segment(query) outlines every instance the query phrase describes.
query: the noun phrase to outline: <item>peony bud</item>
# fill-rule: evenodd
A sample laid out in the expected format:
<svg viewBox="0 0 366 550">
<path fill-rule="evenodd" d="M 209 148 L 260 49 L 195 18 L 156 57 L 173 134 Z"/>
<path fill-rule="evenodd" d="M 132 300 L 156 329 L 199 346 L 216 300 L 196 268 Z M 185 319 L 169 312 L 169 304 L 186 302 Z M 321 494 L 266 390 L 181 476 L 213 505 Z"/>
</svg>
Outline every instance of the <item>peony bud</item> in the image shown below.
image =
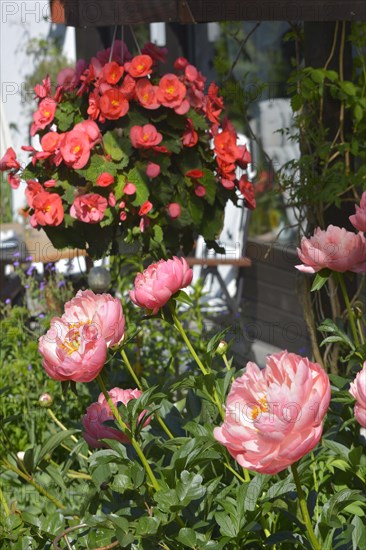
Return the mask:
<svg viewBox="0 0 366 550">
<path fill-rule="evenodd" d="M 228 343 L 224 340 L 220 340 L 220 341 L 216 349 L 216 354 L 222 356 L 226 354 L 228 349 Z"/>
<path fill-rule="evenodd" d="M 49 394 L 47 393 L 43 393 L 39 398 L 38 402 L 40 406 L 44 408 L 48 408 L 52 405 L 53 401 L 53 397 Z"/>
</svg>

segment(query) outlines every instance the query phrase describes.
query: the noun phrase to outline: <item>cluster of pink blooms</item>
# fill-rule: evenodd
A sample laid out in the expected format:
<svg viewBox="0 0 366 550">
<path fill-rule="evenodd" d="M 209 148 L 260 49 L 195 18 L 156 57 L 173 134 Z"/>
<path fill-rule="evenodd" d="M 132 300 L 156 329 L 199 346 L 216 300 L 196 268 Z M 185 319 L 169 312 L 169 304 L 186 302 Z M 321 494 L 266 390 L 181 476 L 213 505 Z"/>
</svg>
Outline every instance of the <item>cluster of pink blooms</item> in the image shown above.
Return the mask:
<svg viewBox="0 0 366 550">
<path fill-rule="evenodd" d="M 249 362 L 243 375 L 237 378 L 233 383 L 226 402 L 224 423 L 214 429 L 214 436 L 229 452 L 241 466 L 260 473 L 273 474 L 278 473 L 298 460 L 316 446 L 322 436 L 322 423 L 330 402 L 330 383 L 325 371 L 317 364 L 295 354 L 284 351 L 267 358 L 266 368 L 260 369 L 255 363 Z M 125 325 L 122 308 L 119 301 L 107 294 L 97 295 L 88 290 L 78 292 L 76 297 L 66 304 L 63 317 L 52 319 L 50 331 L 40 338 L 39 349 L 44 359 L 43 364 L 48 374 L 57 380 L 91 381 L 99 374 L 104 365 L 108 347 L 119 345 L 123 339 Z M 137 275 L 131 299 L 138 305 L 154 315 L 180 290 L 191 283 L 192 272 L 185 260 L 175 257 L 171 260 L 161 260 Z M 98 401 L 89 406 L 82 420 L 85 439 L 92 448 L 106 447 L 102 439 L 114 439 L 123 443 L 129 443 L 129 437 L 117 429 L 105 424 L 115 417 L 104 395 L 100 394 Z M 355 415 L 360 424 L 366 427 L 366 363 L 351 385 L 350 392 L 356 399 Z M 115 388 L 109 391 L 109 396 L 116 407 L 140 396 L 142 392 L 137 389 L 126 389 Z M 148 425 L 147 411 L 141 411 L 138 420 L 144 427 Z"/>
<path fill-rule="evenodd" d="M 329 225 L 326 230 L 316 229 L 313 236 L 309 238 L 302 237 L 301 246 L 298 250 L 298 255 L 303 264 L 295 266 L 299 270 L 306 273 L 315 273 L 326 268 L 338 272 L 344 272 L 349 271 L 359 273 L 366 273 L 366 239 L 364 233 L 366 230 L 366 190 L 361 197 L 360 206 L 356 205 L 356 213 L 349 218 L 353 225 L 359 232 L 355 233 L 333 225 Z"/>
<path fill-rule="evenodd" d="M 99 125 L 123 119 L 133 107 L 138 112 L 146 111 L 146 124 L 132 126 L 129 130 L 129 138 L 133 148 L 139 151 L 148 179 L 158 178 L 162 167 L 150 158 L 155 155 L 171 155 L 172 151 L 164 143 L 164 137 L 150 121 L 152 111 L 162 108 L 168 109 L 182 117 L 181 130 L 177 138 L 186 152 L 198 145 L 201 129 L 196 128 L 188 113 L 190 108 L 205 117 L 207 128 L 207 139 L 213 139 L 216 162 L 215 178 L 226 189 L 238 187 L 246 198 L 248 207 L 255 208 L 253 186 L 244 175 L 238 182 L 235 171 L 237 167 L 246 168 L 251 156 L 245 146 L 237 146 L 237 134 L 232 124 L 226 120 L 220 125 L 220 116 L 224 107 L 223 100 L 218 94 L 218 87 L 212 82 L 205 94 L 205 77 L 184 58 L 178 58 L 174 65 L 176 73 L 168 73 L 159 78 L 153 73 L 158 61 L 165 62 L 166 51 L 151 44 L 146 45 L 141 54 L 133 58 L 121 41 L 115 41 L 112 54 L 110 49 L 98 53 L 88 64 L 82 60 L 78 61 L 75 69 L 63 69 L 58 76 L 56 90 L 53 94 L 50 78 L 46 77 L 35 89 L 38 105 L 31 128 L 31 136 L 39 134 L 41 150 L 37 151 L 31 146 L 22 147 L 32 155 L 32 162 L 35 167 L 43 167 L 55 173 L 61 164 L 75 171 L 86 168 L 92 153 L 99 155 L 105 160 L 111 160 L 106 154 Z M 123 197 L 116 197 L 114 193 L 115 175 L 105 172 L 103 178 L 91 182 L 94 186 L 109 187 L 108 198 L 94 191 L 90 192 L 76 185 L 74 202 L 69 205 L 63 194 L 62 183 L 41 177 L 41 181 L 27 180 L 27 186 L 33 188 L 27 196 L 32 226 L 59 226 L 64 218 L 64 212 L 85 223 L 91 224 L 98 223 L 103 219 L 107 208 L 116 209 L 121 222 L 126 221 L 128 197 L 136 191 L 128 193 L 126 188 L 134 184 L 127 181 Z M 69 131 L 61 132 L 57 129 L 57 118 L 65 101 L 74 101 L 80 96 L 86 104 L 88 119 L 77 123 Z M 0 162 L 0 170 L 9 170 L 8 181 L 13 188 L 18 188 L 20 181 L 19 173 L 20 166 L 11 147 Z M 131 212 L 142 218 L 140 228 L 142 232 L 148 221 L 145 216 L 155 207 L 149 200 L 135 211 L 131 205 Z M 199 197 L 205 197 L 204 171 L 198 170 L 194 180 L 193 192 Z M 166 215 L 173 220 L 181 216 L 181 204 L 172 201 L 165 205 Z"/>
</svg>

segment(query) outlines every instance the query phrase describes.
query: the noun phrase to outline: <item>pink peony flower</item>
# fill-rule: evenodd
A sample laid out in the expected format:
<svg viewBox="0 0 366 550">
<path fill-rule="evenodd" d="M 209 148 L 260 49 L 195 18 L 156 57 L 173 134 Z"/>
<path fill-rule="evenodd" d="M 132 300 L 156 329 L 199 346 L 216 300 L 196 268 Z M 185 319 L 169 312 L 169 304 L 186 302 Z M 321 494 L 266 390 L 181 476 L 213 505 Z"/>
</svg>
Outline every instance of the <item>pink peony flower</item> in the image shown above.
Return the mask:
<svg viewBox="0 0 366 550">
<path fill-rule="evenodd" d="M 83 437 L 91 448 L 104 448 L 108 446 L 100 440 L 103 439 L 114 439 L 123 443 L 129 443 L 128 437 L 119 430 L 105 425 L 104 422 L 109 421 L 113 421 L 114 417 L 109 405 L 105 398 L 103 392 L 98 397 L 98 402 L 91 404 L 87 409 L 86 413 L 83 418 L 82 423 L 84 428 Z M 108 392 L 113 403 L 116 407 L 121 403 L 125 405 L 133 399 L 137 399 L 143 393 L 137 389 L 126 389 L 114 388 Z M 139 422 L 144 418 L 146 411 L 142 411 L 139 416 Z M 150 423 L 150 417 L 144 423 L 144 427 Z"/>
<path fill-rule="evenodd" d="M 84 291 L 79 291 L 74 298 L 65 304 L 65 312 L 62 318 L 73 324 L 81 322 L 85 324 L 93 324 L 104 339 L 108 347 L 118 345 L 124 337 L 124 332 L 125 322 L 122 307 L 120 301 L 109 294 L 96 294 L 89 289 Z"/>
<path fill-rule="evenodd" d="M 356 376 L 354 381 L 350 384 L 350 392 L 352 396 L 356 399 L 356 404 L 354 410 L 355 417 L 358 422 L 362 427 L 366 428 L 366 361 L 364 361 L 362 369 Z"/>
<path fill-rule="evenodd" d="M 65 319 L 59 318 L 53 318 L 51 322 L 51 326 L 47 333 L 40 338 L 38 350 L 43 357 L 43 366 L 49 376 L 56 380 L 62 381 L 71 380 L 77 382 L 89 382 L 96 378 L 103 368 L 107 355 L 107 345 L 105 340 L 99 336 L 98 331 L 86 324 L 78 323 L 74 326 Z"/>
<path fill-rule="evenodd" d="M 322 422 L 330 402 L 330 385 L 328 377 L 319 365 L 295 354 L 284 351 L 268 356 L 265 369 L 261 369 L 253 362 L 248 363 L 244 374 L 235 380 L 228 395 L 224 423 L 214 429 L 214 436 L 229 452 L 242 467 L 265 474 L 276 474 L 295 462 L 315 447 L 322 435 Z"/>
<path fill-rule="evenodd" d="M 70 209 L 70 215 L 75 218 L 86 223 L 99 223 L 103 219 L 105 211 L 108 205 L 107 199 L 98 194 L 88 193 L 90 194 L 81 195 L 75 199 L 73 204 Z"/>
<path fill-rule="evenodd" d="M 38 348 L 43 357 L 43 365 L 48 375 L 56 380 L 71 380 L 81 382 L 88 382 L 94 379 L 102 369 L 106 360 L 107 348 L 119 344 L 123 338 L 125 322 L 122 307 L 119 300 L 114 298 L 108 294 L 95 294 L 90 290 L 78 292 L 72 300 L 66 303 L 64 313 L 61 318 L 54 317 L 51 322 L 51 327 L 45 335 L 40 338 Z"/>
<path fill-rule="evenodd" d="M 166 260 L 161 260 L 156 263 L 150 265 L 144 272 L 137 275 L 134 284 L 134 290 L 130 292 L 131 300 L 140 307 L 150 310 L 152 314 L 156 314 L 160 308 L 164 306 L 174 294 L 191 283 L 193 275 L 192 269 L 190 269 L 185 259 L 181 258 L 173 257 L 173 259 Z"/>
<path fill-rule="evenodd" d="M 364 191 L 361 198 L 360 205 L 361 206 L 355 205 L 356 213 L 348 218 L 350 219 L 350 220 L 353 226 L 358 230 L 364 232 L 366 232 L 366 191 Z"/>
<path fill-rule="evenodd" d="M 295 266 L 298 270 L 307 273 L 315 273 L 324 268 L 339 272 L 352 271 L 357 273 L 362 272 L 366 272 L 366 241 L 365 237 L 362 233 L 356 234 L 345 229 L 331 225 L 325 231 L 318 228 L 315 230 L 314 235 L 308 239 L 303 237 L 301 241 L 301 249 L 297 248 L 298 255 L 303 264 Z"/>
</svg>

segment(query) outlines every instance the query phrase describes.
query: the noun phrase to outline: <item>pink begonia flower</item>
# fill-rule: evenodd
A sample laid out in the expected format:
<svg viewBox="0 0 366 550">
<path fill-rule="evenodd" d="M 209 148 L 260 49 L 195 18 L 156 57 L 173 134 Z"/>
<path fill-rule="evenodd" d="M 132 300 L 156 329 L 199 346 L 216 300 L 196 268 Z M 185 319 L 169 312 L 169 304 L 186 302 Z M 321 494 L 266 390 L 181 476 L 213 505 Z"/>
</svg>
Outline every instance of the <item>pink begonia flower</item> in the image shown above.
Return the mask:
<svg viewBox="0 0 366 550">
<path fill-rule="evenodd" d="M 366 361 L 364 361 L 362 370 L 356 375 L 354 380 L 351 384 L 349 390 L 351 394 L 356 400 L 356 404 L 354 410 L 355 417 L 358 422 L 362 427 L 366 428 Z"/>
<path fill-rule="evenodd" d="M 71 131 L 64 134 L 60 144 L 60 152 L 65 164 L 75 169 L 81 169 L 88 163 L 92 147 L 103 140 L 99 128 L 95 122 L 91 120 L 86 120 L 77 124 Z"/>
<path fill-rule="evenodd" d="M 91 145 L 88 135 L 82 130 L 73 129 L 65 134 L 61 142 L 60 151 L 62 157 L 66 165 L 76 169 L 83 169 L 88 162 L 90 157 Z"/>
<path fill-rule="evenodd" d="M 61 224 L 64 218 L 64 212 L 61 198 L 58 194 L 45 191 L 41 191 L 35 195 L 32 201 L 32 207 L 35 211 L 31 217 L 30 222 L 33 227 L 37 227 L 38 225 L 45 226 L 57 226 Z"/>
<path fill-rule="evenodd" d="M 25 194 L 28 204 L 32 209 L 33 205 L 33 201 L 37 194 L 38 194 L 44 191 L 44 189 L 42 185 L 37 181 L 33 180 L 27 180 L 27 187 L 25 190 Z"/>
<path fill-rule="evenodd" d="M 141 206 L 138 213 L 139 216 L 144 216 L 150 212 L 153 207 L 153 204 L 149 201 L 145 201 Z"/>
<path fill-rule="evenodd" d="M 77 82 L 76 71 L 74 68 L 68 67 L 64 67 L 58 74 L 56 78 L 57 85 L 69 90 L 73 89 L 76 86 Z"/>
<path fill-rule="evenodd" d="M 136 96 L 138 100 L 145 109 L 149 109 L 154 110 L 160 107 L 160 105 L 156 98 L 157 90 L 157 86 L 153 86 L 150 81 L 146 78 L 142 78 L 136 82 L 135 89 Z"/>
<path fill-rule="evenodd" d="M 50 95 L 52 90 L 51 81 L 50 77 L 48 74 L 45 79 L 42 80 L 42 84 L 36 84 L 34 88 L 35 93 L 38 98 L 42 99 Z"/>
<path fill-rule="evenodd" d="M 330 402 L 330 383 L 327 375 L 319 365 L 295 354 L 284 351 L 267 357 L 266 367 L 262 370 L 253 362 L 248 363 L 244 374 L 235 380 L 227 398 L 224 423 L 214 429 L 214 436 L 228 451 L 242 467 L 264 474 L 276 474 L 297 461 L 316 446 L 322 436 L 322 422 Z"/>
<path fill-rule="evenodd" d="M 45 181 L 43 185 L 45 186 L 43 187 L 50 188 L 55 187 L 57 185 L 57 181 L 53 179 L 52 179 Z"/>
<path fill-rule="evenodd" d="M 53 153 L 59 148 L 60 141 L 61 137 L 61 135 L 54 131 L 50 131 L 43 136 L 40 141 L 42 148 L 44 152 Z"/>
<path fill-rule="evenodd" d="M 148 162 L 146 169 L 146 175 L 150 178 L 152 179 L 156 177 L 160 174 L 161 169 L 159 165 L 157 164 L 152 162 Z"/>
<path fill-rule="evenodd" d="M 173 295 L 181 289 L 186 287 L 192 282 L 193 273 L 184 258 L 173 257 L 173 259 L 166 260 L 161 260 L 156 263 L 152 264 L 142 273 L 138 273 L 134 282 L 134 290 L 130 292 L 131 300 L 140 307 L 150 310 L 153 315 L 157 313 L 161 307 L 165 305 Z"/>
<path fill-rule="evenodd" d="M 78 291 L 74 298 L 65 304 L 64 313 L 61 318 L 54 317 L 51 322 L 51 327 L 46 334 L 39 339 L 39 351 L 43 357 L 43 365 L 48 375 L 56 380 L 72 380 L 78 382 L 88 382 L 94 379 L 102 369 L 106 360 L 107 348 L 118 345 L 124 337 L 125 322 L 121 302 L 108 294 L 95 294 L 90 290 Z"/>
<path fill-rule="evenodd" d="M 129 438 L 118 429 L 104 425 L 104 422 L 113 421 L 114 417 L 109 405 L 105 398 L 103 392 L 98 397 L 98 402 L 91 404 L 87 409 L 86 413 L 83 418 L 82 423 L 84 428 L 83 437 L 91 448 L 104 448 L 108 447 L 106 443 L 102 442 L 101 439 L 113 439 L 125 444 L 130 442 Z M 139 398 L 143 393 L 137 389 L 121 389 L 116 387 L 109 391 L 108 393 L 113 403 L 117 408 L 121 403 L 126 406 L 130 400 Z M 147 411 L 141 411 L 137 422 L 141 422 Z M 150 418 L 147 418 L 142 427 L 146 427 L 150 422 Z"/>
<path fill-rule="evenodd" d="M 318 228 L 315 230 L 314 235 L 308 239 L 303 237 L 301 241 L 301 249 L 297 248 L 298 255 L 303 264 L 295 266 L 298 270 L 307 273 L 315 273 L 325 268 L 335 271 L 340 272 L 352 271 L 358 273 L 366 273 L 366 241 L 365 236 L 361 233 L 356 234 L 345 229 L 331 225 L 325 231 Z"/>
<path fill-rule="evenodd" d="M 114 183 L 114 178 L 111 174 L 107 172 L 103 172 L 103 173 L 99 175 L 96 181 L 96 184 L 97 186 L 106 187 Z"/>
<path fill-rule="evenodd" d="M 113 192 L 110 192 L 108 198 L 108 203 L 110 207 L 114 207 L 116 204 L 116 198 Z"/>
<path fill-rule="evenodd" d="M 163 137 L 157 130 L 154 125 L 148 124 L 142 126 L 135 125 L 131 127 L 130 132 L 130 137 L 133 147 L 138 148 L 149 148 L 153 147 L 157 145 L 162 141 Z"/>
<path fill-rule="evenodd" d="M 80 130 L 87 134 L 90 144 L 91 148 L 102 141 L 102 135 L 98 126 L 94 121 L 90 120 L 85 120 L 75 125 L 74 130 Z"/>
<path fill-rule="evenodd" d="M 358 230 L 364 232 L 366 232 L 366 191 L 364 191 L 361 198 L 360 205 L 361 206 L 355 205 L 356 212 L 355 214 L 349 217 L 349 219 L 354 227 Z"/>
<path fill-rule="evenodd" d="M 18 176 L 13 172 L 9 172 L 7 176 L 8 183 L 9 183 L 12 188 L 13 189 L 17 189 L 20 185 L 21 180 L 19 176 Z"/>
<path fill-rule="evenodd" d="M 179 218 L 181 214 L 181 206 L 177 203 L 170 203 L 167 208 L 168 212 L 168 215 L 173 219 Z"/>
<path fill-rule="evenodd" d="M 72 217 L 84 222 L 85 223 L 99 223 L 103 219 L 105 211 L 108 205 L 107 199 L 98 194 L 88 193 L 90 194 L 81 195 L 75 199 L 73 204 L 70 209 L 70 214 Z"/>
<path fill-rule="evenodd" d="M 201 198 L 202 196 L 203 198 L 206 194 L 206 188 L 202 185 L 197 185 L 195 189 L 194 190 L 195 195 Z"/>
<path fill-rule="evenodd" d="M 18 170 L 20 167 L 20 165 L 16 158 L 16 154 L 13 148 L 9 147 L 6 152 L 5 154 L 0 161 L 0 171 L 6 171 L 12 169 Z"/>
<path fill-rule="evenodd" d="M 33 118 L 34 122 L 32 124 L 30 133 L 33 137 L 39 130 L 43 129 L 53 121 L 56 110 L 57 104 L 55 100 L 47 97 L 41 101 L 38 107 L 38 110 L 33 114 Z"/>
<path fill-rule="evenodd" d="M 134 184 L 130 182 L 126 182 L 126 183 L 123 189 L 123 193 L 127 195 L 132 195 L 136 193 L 136 188 L 135 184 Z"/>
</svg>

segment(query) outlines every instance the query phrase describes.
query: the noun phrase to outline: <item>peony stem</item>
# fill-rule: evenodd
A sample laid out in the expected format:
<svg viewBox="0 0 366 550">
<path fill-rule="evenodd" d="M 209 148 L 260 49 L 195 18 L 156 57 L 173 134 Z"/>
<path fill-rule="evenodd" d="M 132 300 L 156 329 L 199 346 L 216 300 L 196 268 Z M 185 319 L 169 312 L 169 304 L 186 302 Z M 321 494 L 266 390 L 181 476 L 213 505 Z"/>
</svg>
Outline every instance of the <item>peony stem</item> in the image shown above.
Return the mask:
<svg viewBox="0 0 366 550">
<path fill-rule="evenodd" d="M 47 413 L 50 417 L 63 431 L 67 431 L 67 428 L 62 423 L 56 416 L 51 409 L 47 409 Z M 74 442 L 78 443 L 78 439 L 73 435 L 70 435 L 70 437 Z M 88 457 L 80 453 L 78 453 L 79 456 L 86 460 L 88 460 Z M 88 451 L 89 455 L 93 454 L 89 451 Z"/>
<path fill-rule="evenodd" d="M 127 356 L 126 352 L 122 349 L 121 351 L 121 355 L 123 360 L 126 365 L 129 372 L 135 383 L 140 391 L 144 391 L 141 383 L 133 369 L 133 368 Z"/>
<path fill-rule="evenodd" d="M 230 366 L 225 352 L 223 355 L 222 355 L 225 366 L 228 371 L 230 371 L 231 366 L 230 368 Z"/>
<path fill-rule="evenodd" d="M 228 462 L 225 462 L 224 465 L 228 470 L 232 473 L 243 483 L 247 482 L 246 481 L 239 473 L 234 470 Z"/>
<path fill-rule="evenodd" d="M 160 490 L 160 486 L 145 456 L 141 447 L 135 438 L 131 435 L 128 427 L 122 419 L 116 407 L 110 397 L 106 388 L 103 380 L 100 374 L 99 374 L 96 379 L 100 387 L 105 398 L 109 405 L 114 417 L 119 425 L 124 434 L 128 435 L 132 445 L 140 459 L 146 471 L 156 492 Z"/>
<path fill-rule="evenodd" d="M 177 316 L 173 305 L 170 302 L 170 309 L 174 323 L 176 327 L 180 333 L 190 352 L 192 356 L 195 360 L 203 375 L 207 375 L 210 374 L 199 358 L 190 341 L 184 329 Z"/>
<path fill-rule="evenodd" d="M 339 282 L 340 286 L 346 306 L 348 313 L 348 315 L 353 336 L 356 346 L 359 347 L 360 345 L 357 332 L 354 315 L 349 299 L 342 272 L 337 272 L 336 275 Z"/>
<path fill-rule="evenodd" d="M 312 545 L 314 550 L 320 550 L 321 547 L 315 535 L 312 525 L 308 510 L 304 492 L 303 492 L 299 475 L 296 464 L 295 463 L 291 465 L 291 468 L 296 486 L 297 490 L 298 497 L 303 520 L 307 529 L 308 537 Z"/>
<path fill-rule="evenodd" d="M 2 490 L 0 486 L 0 501 L 2 505 L 6 516 L 8 516 L 10 515 L 10 511 L 6 500 Z"/>
<path fill-rule="evenodd" d="M 195 360 L 203 375 L 208 376 L 209 372 L 203 364 L 199 358 L 190 341 L 184 329 L 177 316 L 173 305 L 170 302 L 170 309 L 174 323 L 177 329 L 181 335 L 189 350 L 192 356 Z M 212 401 L 216 404 L 222 418 L 224 420 L 224 413 L 223 408 L 218 396 L 216 388 L 214 388 L 213 393 L 213 397 Z"/>
<path fill-rule="evenodd" d="M 54 497 L 47 492 L 44 487 L 34 480 L 31 475 L 25 473 L 18 468 L 14 466 L 9 462 L 3 458 L 3 463 L 7 468 L 15 473 L 29 483 L 41 494 L 50 500 L 54 504 L 59 508 L 64 510 L 67 508 Z"/>
<path fill-rule="evenodd" d="M 122 350 L 121 353 L 123 360 L 126 365 L 128 370 L 137 386 L 140 391 L 143 391 L 143 387 L 136 374 L 134 371 L 132 366 L 124 350 Z M 164 421 L 163 421 L 158 413 L 155 413 L 155 417 L 164 431 L 170 439 L 174 439 L 174 436 L 166 425 Z"/>
</svg>

